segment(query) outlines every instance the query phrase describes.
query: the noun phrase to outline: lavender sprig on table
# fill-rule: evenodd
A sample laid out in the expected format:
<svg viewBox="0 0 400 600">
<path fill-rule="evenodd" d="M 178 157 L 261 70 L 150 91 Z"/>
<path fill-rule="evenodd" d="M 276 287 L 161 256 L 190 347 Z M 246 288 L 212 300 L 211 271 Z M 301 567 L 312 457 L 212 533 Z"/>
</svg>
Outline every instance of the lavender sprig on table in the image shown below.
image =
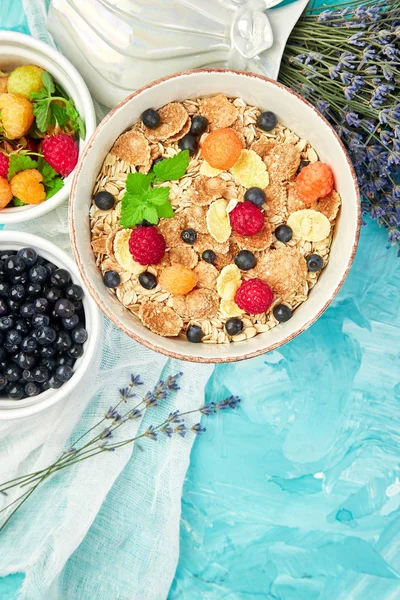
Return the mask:
<svg viewBox="0 0 400 600">
<path fill-rule="evenodd" d="M 310 100 L 333 125 L 347 148 L 355 168 L 362 196 L 362 205 L 364 212 L 387 228 L 389 242 L 400 246 L 400 183 L 399 176 L 400 154 L 400 51 L 399 47 L 400 29 L 400 2 L 396 0 L 368 0 L 361 4 L 349 0 L 334 6 L 331 10 L 311 9 L 301 17 L 288 40 L 279 76 L 280 81 Z"/>
<path fill-rule="evenodd" d="M 148 391 L 142 396 L 138 397 L 137 388 L 144 385 L 139 376 L 132 375 L 130 382 L 126 387 L 119 389 L 119 401 L 108 409 L 103 418 L 76 440 L 68 450 L 64 451 L 56 461 L 44 469 L 28 474 L 0 484 L 0 493 L 7 496 L 9 491 L 15 488 L 27 489 L 20 495 L 1 510 L 0 514 L 15 505 L 15 507 L 0 527 L 0 532 L 20 507 L 39 486 L 52 475 L 64 469 L 104 452 L 110 452 L 144 438 L 156 441 L 162 436 L 170 437 L 177 436 L 184 437 L 189 433 L 199 435 L 207 430 L 198 423 L 190 427 L 185 422 L 185 416 L 196 413 L 207 416 L 223 410 L 236 408 L 240 402 L 240 398 L 233 396 L 218 402 L 213 402 L 203 405 L 197 409 L 183 412 L 179 410 L 170 413 L 163 421 L 156 425 L 151 425 L 143 432 L 121 440 L 117 439 L 117 430 L 133 421 L 142 417 L 144 409 L 153 409 L 160 403 L 166 400 L 170 394 L 179 390 L 179 380 L 183 373 L 178 373 L 163 380 L 159 380 L 152 391 Z M 88 439 L 90 433 L 93 436 Z"/>
</svg>

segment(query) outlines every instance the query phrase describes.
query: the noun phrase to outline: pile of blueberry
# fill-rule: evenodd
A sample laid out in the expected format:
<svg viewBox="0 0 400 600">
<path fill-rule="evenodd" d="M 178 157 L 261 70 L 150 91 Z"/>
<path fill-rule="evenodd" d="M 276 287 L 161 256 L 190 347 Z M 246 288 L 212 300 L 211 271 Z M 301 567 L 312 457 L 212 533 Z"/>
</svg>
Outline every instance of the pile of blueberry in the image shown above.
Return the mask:
<svg viewBox="0 0 400 600">
<path fill-rule="evenodd" d="M 70 273 L 39 256 L 33 248 L 23 248 L 17 252 L 13 251 L 0 251 L 0 395 L 16 400 L 37 395 L 50 388 L 57 389 L 72 377 L 74 363 L 83 353 L 83 346 L 88 336 L 85 327 L 85 317 L 82 303 L 83 291 L 81 287 L 72 283 Z"/>
</svg>

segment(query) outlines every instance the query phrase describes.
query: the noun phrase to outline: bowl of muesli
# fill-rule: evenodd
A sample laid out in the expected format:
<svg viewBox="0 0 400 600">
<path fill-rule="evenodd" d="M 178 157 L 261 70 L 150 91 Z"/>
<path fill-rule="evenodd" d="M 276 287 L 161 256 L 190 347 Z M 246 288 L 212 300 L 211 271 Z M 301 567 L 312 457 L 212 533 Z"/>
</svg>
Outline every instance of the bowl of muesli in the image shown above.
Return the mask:
<svg viewBox="0 0 400 600">
<path fill-rule="evenodd" d="M 207 69 L 176 74 L 159 80 L 135 92 L 114 108 L 98 127 L 80 158 L 73 183 L 70 203 L 71 243 L 84 281 L 100 308 L 119 328 L 144 345 L 170 356 L 198 362 L 228 362 L 252 357 L 279 347 L 301 333 L 323 313 L 343 284 L 352 263 L 357 246 L 360 226 L 360 199 L 353 167 L 336 133 L 316 109 L 287 87 L 259 75 L 229 70 Z"/>
</svg>

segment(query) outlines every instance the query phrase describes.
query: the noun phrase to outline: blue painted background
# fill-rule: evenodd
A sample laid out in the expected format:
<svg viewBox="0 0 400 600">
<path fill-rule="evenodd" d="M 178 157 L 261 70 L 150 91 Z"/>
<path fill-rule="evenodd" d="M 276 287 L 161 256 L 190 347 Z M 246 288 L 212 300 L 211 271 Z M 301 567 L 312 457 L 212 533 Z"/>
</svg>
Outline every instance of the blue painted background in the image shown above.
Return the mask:
<svg viewBox="0 0 400 600">
<path fill-rule="evenodd" d="M 242 407 L 238 412 L 222 414 L 207 422 L 208 434 L 196 441 L 183 495 L 180 562 L 168 600 L 317 600 L 395 600 L 400 597 L 400 509 L 399 455 L 400 407 L 400 262 L 394 249 L 386 248 L 386 234 L 371 222 L 362 232 L 360 246 L 350 276 L 333 304 L 312 328 L 282 349 L 246 362 L 217 367 L 207 389 L 207 401 L 216 400 L 232 393 L 242 396 Z M 18 0 L 0 1 L 0 27 L 11 23 L 18 31 L 28 31 Z M 21 574 L 0 580 L 0 600 L 14 600 L 22 580 Z"/>
</svg>

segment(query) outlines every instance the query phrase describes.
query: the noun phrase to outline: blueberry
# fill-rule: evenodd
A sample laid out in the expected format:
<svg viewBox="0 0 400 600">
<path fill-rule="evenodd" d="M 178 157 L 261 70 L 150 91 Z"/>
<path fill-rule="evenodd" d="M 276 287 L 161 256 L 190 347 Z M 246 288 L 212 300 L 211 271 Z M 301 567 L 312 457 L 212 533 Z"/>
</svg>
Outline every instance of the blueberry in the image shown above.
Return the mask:
<svg viewBox="0 0 400 600">
<path fill-rule="evenodd" d="M 66 351 L 71 347 L 72 343 L 70 335 L 67 332 L 63 331 L 59 331 L 56 338 L 54 345 L 56 349 L 58 352 L 62 352 Z"/>
<path fill-rule="evenodd" d="M 257 119 L 257 126 L 264 131 L 269 131 L 273 129 L 277 124 L 278 121 L 276 116 L 273 112 L 269 111 L 265 111 L 260 114 Z"/>
<path fill-rule="evenodd" d="M 40 354 L 43 359 L 44 357 L 44 359 L 53 357 L 56 353 L 57 352 L 54 346 L 52 345 L 49 345 L 45 346 L 41 346 L 39 349 Z"/>
<path fill-rule="evenodd" d="M 57 334 L 56 330 L 52 327 L 48 326 L 40 326 L 36 331 L 36 339 L 39 344 L 43 346 L 49 345 L 54 343 L 57 338 Z"/>
<path fill-rule="evenodd" d="M 78 301 L 82 299 L 84 294 L 82 289 L 79 285 L 73 284 L 67 288 L 65 292 L 65 295 L 67 299 L 72 301 L 73 302 Z"/>
<path fill-rule="evenodd" d="M 30 333 L 30 328 L 27 322 L 23 319 L 17 319 L 15 322 L 15 329 L 24 335 L 28 335 L 29 331 Z"/>
<path fill-rule="evenodd" d="M 20 309 L 20 303 L 10 298 L 7 301 L 8 309 L 9 307 L 9 312 L 14 313 L 19 313 Z"/>
<path fill-rule="evenodd" d="M 38 366 L 33 369 L 33 375 L 36 383 L 42 383 L 49 379 L 49 372 L 47 368 L 45 366 L 41 365 L 42 366 Z"/>
<path fill-rule="evenodd" d="M 74 315 L 75 309 L 74 304 L 69 300 L 65 299 L 61 299 L 56 302 L 55 307 L 55 313 L 58 317 L 62 318 L 66 318 L 71 317 L 73 313 Z"/>
<path fill-rule="evenodd" d="M 24 286 L 28 283 L 28 274 L 25 272 L 14 275 L 11 278 L 12 283 L 15 284 L 20 284 Z"/>
<path fill-rule="evenodd" d="M 49 275 L 52 275 L 58 268 L 54 263 L 50 262 L 45 262 L 44 265 Z"/>
<path fill-rule="evenodd" d="M 18 366 L 14 365 L 9 365 L 5 371 L 4 374 L 7 378 L 9 382 L 12 382 L 19 381 L 21 377 L 22 372 L 20 368 Z"/>
<path fill-rule="evenodd" d="M 140 285 L 144 288 L 148 290 L 154 289 L 157 285 L 157 280 L 155 276 L 151 273 L 146 271 L 142 273 L 138 277 Z"/>
<path fill-rule="evenodd" d="M 35 298 L 40 296 L 42 292 L 42 288 L 39 283 L 36 283 L 32 282 L 27 285 L 26 290 L 27 295 L 32 298 Z"/>
<path fill-rule="evenodd" d="M 44 291 L 44 296 L 47 301 L 52 304 L 56 304 L 54 303 L 61 298 L 62 293 L 61 289 L 53 286 L 51 286 Z"/>
<path fill-rule="evenodd" d="M 22 273 L 25 269 L 25 264 L 23 260 L 20 256 L 16 255 L 11 256 L 5 260 L 5 270 L 10 274 L 17 274 Z"/>
<path fill-rule="evenodd" d="M 9 293 L 10 288 L 10 284 L 8 282 L 4 281 L 0 282 L 0 297 L 3 297 L 7 298 Z"/>
<path fill-rule="evenodd" d="M 77 326 L 79 322 L 79 318 L 78 314 L 74 313 L 71 317 L 62 319 L 62 324 L 64 328 L 68 330 L 73 329 Z M 140 281 L 140 277 L 139 275 L 139 279 Z"/>
<path fill-rule="evenodd" d="M 292 239 L 293 232 L 291 228 L 287 225 L 282 224 L 284 225 L 279 225 L 275 230 L 275 235 L 277 240 L 281 242 L 286 243 Z"/>
<path fill-rule="evenodd" d="M 185 151 L 183 150 L 188 150 L 190 155 L 194 155 L 197 151 L 198 147 L 198 143 L 197 139 L 194 135 L 190 134 L 186 134 L 184 137 L 179 140 L 178 145 L 180 149 L 180 150 Z"/>
<path fill-rule="evenodd" d="M 26 294 L 25 288 L 24 286 L 20 284 L 16 284 L 11 287 L 9 291 L 9 298 L 10 298 L 15 301 L 20 302 L 22 301 Z"/>
<path fill-rule="evenodd" d="M 63 366 L 59 366 L 56 371 L 55 374 L 56 377 L 59 381 L 64 382 L 68 381 L 72 377 L 73 373 L 73 371 L 71 367 L 64 365 Z"/>
<path fill-rule="evenodd" d="M 6 376 L 0 373 L 0 392 L 4 390 L 7 386 L 8 385 L 8 381 Z"/>
<path fill-rule="evenodd" d="M 78 311 L 82 309 L 83 308 L 83 304 L 81 300 L 76 300 L 78 301 L 73 301 L 72 303 L 74 307 L 75 311 Z"/>
<path fill-rule="evenodd" d="M 46 281 L 48 277 L 48 273 L 46 269 L 43 265 L 36 265 L 30 269 L 29 272 L 29 278 L 32 283 L 40 284 Z"/>
<path fill-rule="evenodd" d="M 17 254 L 17 252 L 16 251 L 8 250 L 6 251 L 1 251 L 0 254 L 0 260 L 4 261 L 11 256 L 13 256 Z"/>
<path fill-rule="evenodd" d="M 37 361 L 35 356 L 31 354 L 23 353 L 25 352 L 20 352 L 17 359 L 17 363 L 20 368 L 24 370 L 26 369 L 30 369 L 35 366 L 35 365 Z"/>
<path fill-rule="evenodd" d="M 0 317 L 7 315 L 9 311 L 8 305 L 4 298 L 0 298 Z"/>
<path fill-rule="evenodd" d="M 23 398 L 24 396 L 24 387 L 19 383 L 13 383 L 7 388 L 7 392 L 8 398 L 15 400 L 19 400 Z"/>
<path fill-rule="evenodd" d="M 287 306 L 283 304 L 278 304 L 280 305 L 276 305 L 273 309 L 273 314 L 277 321 L 280 322 L 284 322 L 288 321 L 291 317 L 292 313 L 291 309 Z"/>
<path fill-rule="evenodd" d="M 212 250 L 204 250 L 201 256 L 204 261 L 208 263 L 213 264 L 216 260 L 217 257 L 216 256 L 215 252 Z"/>
<path fill-rule="evenodd" d="M 45 367 L 51 372 L 55 371 L 58 365 L 58 364 L 55 358 L 51 357 L 50 358 L 44 359 L 40 362 L 40 366 L 44 366 Z"/>
<path fill-rule="evenodd" d="M 300 163 L 298 171 L 299 172 L 305 167 L 309 165 L 311 163 L 307 160 L 301 160 Z"/>
<path fill-rule="evenodd" d="M 315 254 L 311 254 L 306 257 L 306 261 L 308 270 L 310 272 L 315 272 L 320 271 L 323 267 L 323 260 L 320 255 Z"/>
<path fill-rule="evenodd" d="M 38 256 L 36 251 L 32 248 L 21 248 L 17 253 L 18 256 L 21 257 L 25 265 L 30 268 L 31 267 L 36 264 Z"/>
<path fill-rule="evenodd" d="M 42 392 L 44 392 L 51 388 L 49 381 L 48 379 L 47 381 L 41 384 L 40 387 Z"/>
<path fill-rule="evenodd" d="M 83 354 L 83 348 L 82 346 L 78 344 L 75 344 L 71 346 L 71 348 L 67 351 L 68 357 L 69 357 L 73 359 L 77 359 L 81 357 Z"/>
<path fill-rule="evenodd" d="M 50 319 L 48 315 L 36 314 L 34 314 L 32 318 L 31 324 L 33 329 L 37 329 L 40 327 L 44 326 L 48 326 L 50 323 Z"/>
<path fill-rule="evenodd" d="M 100 191 L 95 194 L 94 199 L 95 205 L 101 210 L 106 211 L 114 208 L 115 204 L 115 198 L 110 192 L 106 191 Z"/>
<path fill-rule="evenodd" d="M 186 229 L 181 232 L 181 238 L 185 243 L 190 244 L 194 244 L 197 238 L 197 234 L 195 230 L 190 228 Z"/>
<path fill-rule="evenodd" d="M 71 367 L 74 365 L 74 359 L 62 353 L 61 352 L 58 356 L 57 360 L 58 366 L 62 366 L 65 365 Z"/>
<path fill-rule="evenodd" d="M 233 336 L 238 334 L 242 331 L 243 327 L 243 323 L 240 318 L 232 317 L 227 320 L 225 324 L 225 328 L 228 335 Z"/>
<path fill-rule="evenodd" d="M 103 282 L 105 286 L 109 288 L 113 288 L 117 287 L 120 283 L 120 275 L 115 271 L 106 271 L 104 274 L 103 278 Z"/>
<path fill-rule="evenodd" d="M 74 342 L 77 344 L 83 344 L 87 341 L 88 335 L 86 329 L 81 325 L 73 329 L 71 335 L 73 343 Z"/>
<path fill-rule="evenodd" d="M 49 305 L 49 301 L 44 298 L 40 297 L 40 298 L 35 299 L 33 304 L 34 306 L 34 310 L 36 314 L 42 314 L 40 315 L 46 314 L 49 310 L 50 306 Z"/>
<path fill-rule="evenodd" d="M 30 369 L 24 369 L 22 373 L 22 380 L 25 382 L 34 382 L 34 375 L 32 370 Z"/>
<path fill-rule="evenodd" d="M 7 315 L 9 316 L 4 316 L 0 317 L 0 331 L 7 331 L 13 328 L 15 320 L 13 316 L 11 315 Z"/>
<path fill-rule="evenodd" d="M 138 223 L 137 226 L 140 227 L 152 227 L 155 225 L 144 219 Z"/>
<path fill-rule="evenodd" d="M 38 395 L 41 391 L 40 387 L 36 384 L 33 382 L 29 382 L 25 384 L 24 389 L 25 395 L 28 397 L 32 397 Z"/>
<path fill-rule="evenodd" d="M 51 282 L 54 286 L 63 288 L 67 286 L 70 282 L 71 281 L 71 277 L 67 270 L 63 269 L 57 269 L 51 276 Z"/>
<path fill-rule="evenodd" d="M 12 344 L 16 344 L 18 346 L 21 344 L 22 340 L 22 336 L 20 332 L 15 329 L 12 329 L 7 332 L 6 337 L 6 341 Z"/>
<path fill-rule="evenodd" d="M 187 340 L 193 343 L 200 343 L 204 335 L 204 333 L 200 327 L 196 325 L 190 325 L 187 330 Z"/>
<path fill-rule="evenodd" d="M 22 352 L 28 353 L 29 354 L 34 352 L 38 348 L 38 344 L 37 339 L 36 339 L 32 336 L 26 336 L 22 341 L 20 347 Z"/>
<path fill-rule="evenodd" d="M 235 256 L 234 261 L 238 268 L 245 271 L 252 269 L 256 263 L 256 259 L 253 253 L 247 250 L 242 250 Z"/>
<path fill-rule="evenodd" d="M 201 116 L 196 116 L 192 118 L 190 133 L 191 134 L 195 136 L 199 136 L 203 134 L 206 130 L 208 126 L 208 121 L 205 117 Z"/>
<path fill-rule="evenodd" d="M 48 382 L 51 389 L 56 389 L 60 388 L 63 384 L 63 382 L 58 379 L 55 375 L 51 375 L 51 376 Z"/>
<path fill-rule="evenodd" d="M 149 108 L 144 111 L 142 115 L 142 121 L 145 126 L 149 129 L 154 129 L 158 127 L 160 125 L 161 121 L 159 114 L 155 109 Z"/>
<path fill-rule="evenodd" d="M 256 187 L 250 187 L 246 192 L 244 196 L 244 200 L 248 201 L 254 204 L 259 207 L 263 205 L 265 203 L 266 199 L 266 195 L 263 189 Z"/>
<path fill-rule="evenodd" d="M 35 314 L 34 307 L 33 303 L 29 302 L 25 303 L 20 306 L 20 315 L 25 319 L 29 319 Z"/>
<path fill-rule="evenodd" d="M 4 344 L 4 348 L 9 354 L 13 354 L 17 353 L 19 348 L 18 344 L 15 343 L 10 341 L 5 341 Z"/>
</svg>

